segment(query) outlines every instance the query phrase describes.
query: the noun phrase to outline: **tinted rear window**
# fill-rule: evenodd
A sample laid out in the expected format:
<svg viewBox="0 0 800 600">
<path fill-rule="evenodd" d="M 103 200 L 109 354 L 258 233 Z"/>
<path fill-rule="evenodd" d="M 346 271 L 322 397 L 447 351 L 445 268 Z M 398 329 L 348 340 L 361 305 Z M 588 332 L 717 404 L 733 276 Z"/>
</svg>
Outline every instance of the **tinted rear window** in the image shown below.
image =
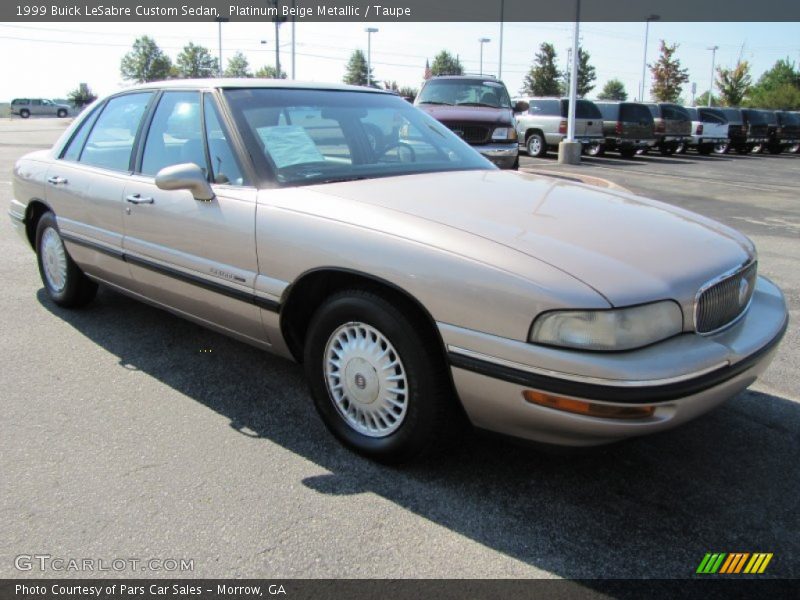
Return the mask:
<svg viewBox="0 0 800 600">
<path fill-rule="evenodd" d="M 618 104 L 597 103 L 596 106 L 605 120 L 616 120 L 619 108 Z"/>
<path fill-rule="evenodd" d="M 656 104 L 647 104 L 645 105 L 651 114 L 653 118 L 658 118 L 661 116 L 661 112 L 659 106 Z"/>
<path fill-rule="evenodd" d="M 698 112 L 698 109 L 689 107 L 691 108 L 686 109 L 690 117 L 693 121 L 697 121 L 701 120 L 701 118 Z"/>
<path fill-rule="evenodd" d="M 576 104 L 576 118 L 588 119 L 603 118 L 597 107 L 593 102 L 585 100 L 578 100 Z"/>
<path fill-rule="evenodd" d="M 622 104 L 620 112 L 620 121 L 632 121 L 636 122 L 643 121 L 652 122 L 653 118 L 651 110 L 648 106 L 639 104 Z"/>
<path fill-rule="evenodd" d="M 796 126 L 800 125 L 800 115 L 793 113 L 781 113 L 780 117 L 784 125 L 789 125 Z"/>
<path fill-rule="evenodd" d="M 722 113 L 725 115 L 729 122 L 741 123 L 742 119 L 741 110 L 737 109 L 730 108 L 728 109 L 721 109 Z"/>
<path fill-rule="evenodd" d="M 665 104 L 661 105 L 662 115 L 664 119 L 667 119 L 679 121 L 687 121 L 691 119 L 686 109 L 680 106 L 676 105 Z"/>
<path fill-rule="evenodd" d="M 765 114 L 755 110 L 746 110 L 742 111 L 746 118 L 747 118 L 748 122 L 756 125 L 760 125 L 767 124 L 767 119 Z"/>
<path fill-rule="evenodd" d="M 724 124 L 728 122 L 728 121 L 724 113 L 720 110 L 715 109 L 711 108 L 704 108 L 700 109 L 697 109 L 703 122 L 711 123 Z"/>
</svg>

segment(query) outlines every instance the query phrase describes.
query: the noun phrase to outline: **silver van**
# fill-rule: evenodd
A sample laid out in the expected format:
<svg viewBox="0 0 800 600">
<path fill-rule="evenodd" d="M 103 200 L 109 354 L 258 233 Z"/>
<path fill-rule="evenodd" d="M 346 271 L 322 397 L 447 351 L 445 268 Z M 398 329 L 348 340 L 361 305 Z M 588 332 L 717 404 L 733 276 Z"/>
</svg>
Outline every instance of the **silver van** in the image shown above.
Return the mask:
<svg viewBox="0 0 800 600">
<path fill-rule="evenodd" d="M 569 99 L 550 98 L 521 97 L 513 99 L 518 139 L 531 157 L 545 157 L 548 149 L 557 149 L 560 142 L 566 138 Z M 591 101 L 578 99 L 576 105 L 575 138 L 585 147 L 593 147 L 601 145 L 603 141 L 603 118 L 597 106 Z"/>
<path fill-rule="evenodd" d="M 23 118 L 27 118 L 32 115 L 37 116 L 55 116 L 63 118 L 68 116 L 70 109 L 70 105 L 56 103 L 49 99 L 37 98 L 17 98 L 12 101 L 11 106 L 11 113 L 19 116 Z"/>
</svg>

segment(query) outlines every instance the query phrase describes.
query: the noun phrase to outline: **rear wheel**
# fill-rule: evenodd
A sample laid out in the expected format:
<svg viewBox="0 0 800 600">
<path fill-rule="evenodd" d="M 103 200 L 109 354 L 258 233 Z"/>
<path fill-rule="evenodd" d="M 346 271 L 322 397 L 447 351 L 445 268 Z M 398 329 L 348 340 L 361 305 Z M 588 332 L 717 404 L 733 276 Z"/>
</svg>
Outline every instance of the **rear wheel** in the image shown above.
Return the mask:
<svg viewBox="0 0 800 600">
<path fill-rule="evenodd" d="M 676 153 L 674 154 L 685 154 L 687 150 L 687 145 L 684 143 L 679 143 L 675 148 L 674 152 Z"/>
<path fill-rule="evenodd" d="M 28 109 L 22 109 L 19 114 L 21 118 L 26 119 L 30 116 L 30 113 Z"/>
<path fill-rule="evenodd" d="M 526 142 L 526 148 L 529 156 L 538 158 L 546 156 L 547 150 L 546 143 L 542 134 L 534 132 L 528 138 Z"/>
<path fill-rule="evenodd" d="M 794 144 L 788 147 L 787 151 L 790 153 L 800 153 L 800 143 L 796 144 Z"/>
<path fill-rule="evenodd" d="M 635 154 L 638 155 L 647 155 L 649 152 L 650 148 L 648 147 L 641 147 L 643 148 L 638 148 L 635 150 Z"/>
<path fill-rule="evenodd" d="M 80 307 L 90 302 L 97 293 L 97 284 L 86 277 L 69 255 L 65 247 L 57 225 L 55 217 L 52 212 L 47 212 L 40 219 L 37 225 L 36 238 L 37 261 L 42 281 L 49 297 L 58 305 L 66 307 Z"/>
<path fill-rule="evenodd" d="M 717 154 L 726 154 L 729 152 L 730 148 L 730 144 L 726 143 L 721 143 L 713 146 L 713 152 Z"/>
<path fill-rule="evenodd" d="M 67 115 L 67 111 L 64 109 L 59 109 L 57 113 L 57 116 L 60 118 L 65 118 Z"/>
<path fill-rule="evenodd" d="M 333 295 L 316 312 L 309 326 L 304 355 L 305 370 L 316 408 L 327 428 L 347 447 L 370 458 L 387 463 L 398 463 L 414 458 L 429 449 L 443 434 L 452 404 L 446 366 L 437 341 L 422 323 L 417 322 L 382 293 L 365 289 L 350 289 Z"/>
<path fill-rule="evenodd" d="M 604 155 L 605 151 L 605 146 L 601 143 L 597 143 L 599 144 L 594 144 L 587 147 L 585 151 L 587 155 L 592 156 L 600 156 Z"/>
</svg>

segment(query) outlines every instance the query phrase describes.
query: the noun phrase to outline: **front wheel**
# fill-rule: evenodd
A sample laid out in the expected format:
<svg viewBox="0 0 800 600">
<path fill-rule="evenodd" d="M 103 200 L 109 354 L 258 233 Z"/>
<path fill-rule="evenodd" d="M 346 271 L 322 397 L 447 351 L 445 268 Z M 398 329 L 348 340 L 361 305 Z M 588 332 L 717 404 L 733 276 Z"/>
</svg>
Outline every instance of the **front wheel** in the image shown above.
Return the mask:
<svg viewBox="0 0 800 600">
<path fill-rule="evenodd" d="M 86 277 L 69 255 L 65 247 L 53 213 L 48 212 L 41 217 L 37 225 L 36 240 L 37 260 L 41 278 L 48 295 L 55 303 L 61 306 L 74 308 L 82 306 L 90 302 L 97 293 L 97 284 Z"/>
<path fill-rule="evenodd" d="M 796 144 L 794 144 L 788 147 L 787 152 L 797 154 L 795 153 L 800 153 L 800 143 Z"/>
<path fill-rule="evenodd" d="M 543 136 L 538 133 L 533 133 L 527 138 L 526 147 L 529 156 L 539 158 L 544 157 L 547 152 L 547 147 Z"/>
<path fill-rule="evenodd" d="M 25 109 L 22 109 L 19 114 L 21 118 L 26 119 L 30 116 L 30 114 L 29 110 Z"/>
<path fill-rule="evenodd" d="M 586 154 L 590 156 L 602 156 L 605 152 L 605 148 L 604 144 L 600 143 L 591 145 L 586 148 Z"/>
<path fill-rule="evenodd" d="M 304 351 L 305 370 L 316 408 L 326 426 L 345 446 L 372 459 L 387 463 L 397 463 L 409 460 L 425 452 L 443 434 L 450 406 L 449 385 L 443 355 L 438 349 L 439 343 L 423 325 L 410 318 L 382 293 L 364 289 L 352 289 L 335 294 L 318 309 L 310 323 Z"/>
<path fill-rule="evenodd" d="M 687 149 L 687 144 L 683 143 L 679 143 L 675 148 L 674 152 L 679 155 L 684 154 L 686 153 Z"/>
<path fill-rule="evenodd" d="M 728 153 L 730 148 L 730 143 L 720 143 L 714 145 L 713 149 L 713 153 L 723 155 Z"/>
<path fill-rule="evenodd" d="M 65 118 L 67 115 L 67 111 L 64 109 L 59 109 L 57 113 L 57 116 L 60 118 Z"/>
</svg>

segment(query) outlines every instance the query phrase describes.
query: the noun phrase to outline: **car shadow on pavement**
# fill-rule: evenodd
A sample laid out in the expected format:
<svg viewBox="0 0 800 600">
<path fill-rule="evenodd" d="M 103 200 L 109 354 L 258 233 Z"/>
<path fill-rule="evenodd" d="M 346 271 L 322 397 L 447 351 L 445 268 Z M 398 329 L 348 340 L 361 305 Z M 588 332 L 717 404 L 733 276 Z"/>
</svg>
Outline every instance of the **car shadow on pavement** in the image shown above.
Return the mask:
<svg viewBox="0 0 800 600">
<path fill-rule="evenodd" d="M 378 465 L 346 451 L 329 435 L 315 413 L 306 388 L 302 367 L 205 329 L 167 313 L 102 288 L 96 300 L 84 310 L 71 311 L 55 306 L 41 289 L 37 296 L 41 305 L 120 360 L 119 369 L 137 369 L 224 416 L 236 434 L 269 440 L 330 472 L 298 481 L 316 493 L 334 496 L 374 493 L 429 521 L 515 559 L 565 578 L 620 578 L 691 577 L 706 552 L 771 552 L 775 554 L 767 575 L 787 577 L 800 576 L 800 538 L 797 534 L 800 444 L 800 405 L 787 399 L 755 391 L 744 392 L 710 414 L 673 431 L 574 454 L 548 452 L 495 438 L 468 434 L 457 444 L 450 444 L 422 462 L 395 469 Z"/>
</svg>

